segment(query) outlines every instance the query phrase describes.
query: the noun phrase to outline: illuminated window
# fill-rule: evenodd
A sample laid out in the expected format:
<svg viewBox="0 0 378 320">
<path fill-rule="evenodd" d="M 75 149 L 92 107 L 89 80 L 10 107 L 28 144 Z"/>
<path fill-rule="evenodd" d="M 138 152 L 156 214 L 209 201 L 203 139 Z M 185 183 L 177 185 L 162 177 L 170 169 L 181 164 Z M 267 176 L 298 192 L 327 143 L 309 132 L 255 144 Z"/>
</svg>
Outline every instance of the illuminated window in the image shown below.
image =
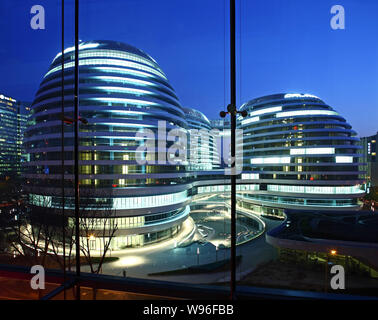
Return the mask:
<svg viewBox="0 0 378 320">
<path fill-rule="evenodd" d="M 268 185 L 267 188 L 268 191 L 284 192 L 291 193 L 299 193 L 322 194 L 353 194 L 364 193 L 364 190 L 362 190 L 360 185 L 350 186 L 298 186 L 276 185 Z"/>
<path fill-rule="evenodd" d="M 290 149 L 290 154 L 293 155 L 303 155 L 308 154 L 306 155 L 313 154 L 334 154 L 335 152 L 335 148 L 299 148 L 297 149 Z"/>
<path fill-rule="evenodd" d="M 267 108 L 260 110 L 254 111 L 249 114 L 249 116 L 255 116 L 267 113 L 276 112 L 281 111 L 282 110 L 282 106 L 277 106 L 275 107 Z"/>
<path fill-rule="evenodd" d="M 277 113 L 276 117 L 289 117 L 293 116 L 310 115 L 338 115 L 338 113 L 334 111 L 326 110 L 299 110 L 297 111 L 290 111 Z"/>
<path fill-rule="evenodd" d="M 246 179 L 259 179 L 259 174 L 255 174 L 251 173 L 252 174 L 242 174 L 241 177 L 243 180 Z"/>
<path fill-rule="evenodd" d="M 309 94 L 285 94 L 284 98 L 286 99 L 289 98 L 313 98 L 320 99 L 317 96 Z"/>
<path fill-rule="evenodd" d="M 79 66 L 98 65 L 109 65 L 116 66 L 129 67 L 140 70 L 146 71 L 154 74 L 165 79 L 167 79 L 165 75 L 153 68 L 142 65 L 138 63 L 121 60 L 112 59 L 108 59 L 104 58 L 105 59 L 92 59 L 80 60 L 79 62 Z M 61 66 L 57 66 L 46 73 L 45 77 L 52 73 L 56 72 L 61 70 Z M 66 69 L 73 68 L 75 64 L 75 62 L 69 62 L 64 65 L 65 70 Z"/>
<path fill-rule="evenodd" d="M 336 156 L 335 159 L 336 163 L 353 163 L 353 157 L 351 156 Z"/>
<path fill-rule="evenodd" d="M 242 121 L 242 123 L 241 121 L 242 125 L 245 125 L 251 123 L 256 122 L 260 120 L 260 119 L 257 115 L 257 117 L 250 118 Z"/>
<path fill-rule="evenodd" d="M 251 164 L 283 164 L 290 163 L 291 159 L 291 157 L 267 157 L 265 158 L 253 158 L 249 161 L 251 161 Z"/>
</svg>

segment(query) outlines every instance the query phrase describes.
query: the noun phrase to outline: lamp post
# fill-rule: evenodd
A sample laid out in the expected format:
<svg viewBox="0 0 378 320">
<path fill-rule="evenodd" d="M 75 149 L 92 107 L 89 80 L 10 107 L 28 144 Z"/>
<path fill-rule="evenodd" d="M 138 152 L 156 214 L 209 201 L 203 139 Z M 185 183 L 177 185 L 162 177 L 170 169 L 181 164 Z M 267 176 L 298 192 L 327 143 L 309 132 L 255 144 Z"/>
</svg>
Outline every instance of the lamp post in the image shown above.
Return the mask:
<svg viewBox="0 0 378 320">
<path fill-rule="evenodd" d="M 200 251 L 199 247 L 197 247 L 197 265 L 199 265 L 199 257 Z"/>
</svg>

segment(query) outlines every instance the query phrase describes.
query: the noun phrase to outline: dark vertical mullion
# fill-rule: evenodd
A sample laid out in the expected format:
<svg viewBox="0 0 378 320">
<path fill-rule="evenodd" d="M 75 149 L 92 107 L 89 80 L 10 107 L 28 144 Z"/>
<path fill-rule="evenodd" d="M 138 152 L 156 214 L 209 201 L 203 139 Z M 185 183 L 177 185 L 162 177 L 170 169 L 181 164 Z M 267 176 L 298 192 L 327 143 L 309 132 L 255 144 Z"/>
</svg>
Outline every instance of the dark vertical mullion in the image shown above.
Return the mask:
<svg viewBox="0 0 378 320">
<path fill-rule="evenodd" d="M 231 299 L 235 299 L 236 277 L 236 174 L 235 165 L 236 159 L 235 155 L 236 133 L 236 71 L 235 38 L 235 0 L 230 0 L 230 92 L 231 108 L 230 112 L 231 124 L 231 264 L 230 287 Z"/>
<path fill-rule="evenodd" d="M 62 21 L 61 22 L 62 33 L 61 34 L 61 47 L 62 53 L 61 57 L 62 61 L 61 66 L 61 161 L 62 189 L 61 193 L 62 203 L 61 201 L 62 209 L 62 232 L 63 254 L 63 272 L 64 284 L 66 281 L 66 275 L 65 242 L 66 242 L 65 237 L 65 192 L 64 185 L 65 187 L 64 164 L 64 99 L 64 43 L 64 26 L 65 28 L 64 19 L 64 0 L 62 0 L 61 17 Z M 64 287 L 64 300 L 66 300 L 66 291 Z"/>
<path fill-rule="evenodd" d="M 79 0 L 75 0 L 75 73 L 74 96 L 74 138 L 74 166 L 75 170 L 74 174 L 75 178 L 75 244 L 76 252 L 75 256 L 76 262 L 76 299 L 80 301 L 80 243 L 79 204 L 79 170 L 78 137 L 79 134 L 78 125 L 79 114 L 78 109 L 78 98 L 79 56 Z"/>
</svg>

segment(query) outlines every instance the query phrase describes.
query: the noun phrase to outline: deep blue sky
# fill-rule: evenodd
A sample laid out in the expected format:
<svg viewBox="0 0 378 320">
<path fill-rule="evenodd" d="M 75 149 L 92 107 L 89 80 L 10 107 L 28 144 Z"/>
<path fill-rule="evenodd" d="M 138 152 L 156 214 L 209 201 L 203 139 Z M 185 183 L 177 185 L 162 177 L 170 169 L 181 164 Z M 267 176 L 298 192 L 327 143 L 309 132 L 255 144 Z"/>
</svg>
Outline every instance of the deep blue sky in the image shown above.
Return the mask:
<svg viewBox="0 0 378 320">
<path fill-rule="evenodd" d="M 361 136 L 374 134 L 378 129 L 378 0 L 238 0 L 238 20 L 238 71 L 238 104 L 263 95 L 284 92 L 312 93 L 318 96 L 341 113 Z M 80 27 L 80 39 L 85 40 L 111 39 L 125 42 L 144 50 L 156 59 L 167 75 L 183 106 L 198 108 L 210 118 L 217 118 L 219 110 L 227 104 L 229 83 L 228 62 L 228 0 L 81 0 Z M 42 78 L 52 60 L 60 49 L 60 0 L 1 0 L 0 5 L 0 92 L 21 100 L 32 100 Z M 46 30 L 35 31 L 30 28 L 30 8 L 36 4 L 44 5 L 46 12 Z M 330 26 L 330 8 L 336 3 L 344 6 L 346 15 L 345 30 L 332 30 Z M 73 1 L 66 1 L 66 46 L 73 46 Z"/>
</svg>

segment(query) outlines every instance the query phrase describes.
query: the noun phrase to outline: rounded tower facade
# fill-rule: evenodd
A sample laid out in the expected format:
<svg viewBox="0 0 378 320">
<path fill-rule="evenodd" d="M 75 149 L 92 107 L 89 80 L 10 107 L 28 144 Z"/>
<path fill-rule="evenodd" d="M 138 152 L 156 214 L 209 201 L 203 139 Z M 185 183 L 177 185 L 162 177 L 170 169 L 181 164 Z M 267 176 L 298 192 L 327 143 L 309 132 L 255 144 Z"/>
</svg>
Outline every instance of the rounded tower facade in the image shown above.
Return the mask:
<svg viewBox="0 0 378 320">
<path fill-rule="evenodd" d="M 186 132 L 187 126 L 183 109 L 165 74 L 153 58 L 141 50 L 123 43 L 112 41 L 92 41 L 79 43 L 79 115 L 86 123 L 79 122 L 79 172 L 81 213 L 89 218 L 111 212 L 111 217 L 107 222 L 107 227 L 118 226 L 110 247 L 116 249 L 132 246 L 140 246 L 169 238 L 179 232 L 183 222 L 188 218 L 190 195 L 185 173 L 186 163 L 156 160 L 166 159 L 166 152 L 173 143 L 167 139 L 166 133 L 173 129 Z M 29 195 L 29 203 L 33 208 L 46 207 L 58 213 L 62 207 L 62 170 L 64 170 L 65 190 L 65 208 L 68 216 L 72 216 L 74 208 L 74 138 L 73 125 L 65 124 L 64 143 L 64 154 L 61 154 L 62 54 L 58 53 L 43 79 L 32 106 L 32 112 L 26 134 L 26 147 L 30 156 L 25 176 L 27 180 L 25 188 Z M 74 104 L 74 48 L 67 48 L 64 53 L 64 118 L 73 120 Z M 100 239 L 94 246 L 101 246 Z M 61 158 L 65 159 L 63 169 Z M 99 228 L 103 227 L 99 221 Z"/>
<path fill-rule="evenodd" d="M 243 129 L 243 173 L 240 180 L 244 183 L 258 183 L 258 190 L 238 194 L 240 205 L 256 212 L 268 214 L 282 214 L 284 208 L 291 209 L 342 210 L 359 208 L 358 198 L 364 194 L 363 182 L 359 178 L 360 155 L 358 154 L 359 140 L 352 128 L 340 114 L 314 95 L 306 94 L 277 94 L 254 99 L 242 105 L 241 110 L 246 110 L 249 116 L 239 119 L 239 127 Z"/>
</svg>

